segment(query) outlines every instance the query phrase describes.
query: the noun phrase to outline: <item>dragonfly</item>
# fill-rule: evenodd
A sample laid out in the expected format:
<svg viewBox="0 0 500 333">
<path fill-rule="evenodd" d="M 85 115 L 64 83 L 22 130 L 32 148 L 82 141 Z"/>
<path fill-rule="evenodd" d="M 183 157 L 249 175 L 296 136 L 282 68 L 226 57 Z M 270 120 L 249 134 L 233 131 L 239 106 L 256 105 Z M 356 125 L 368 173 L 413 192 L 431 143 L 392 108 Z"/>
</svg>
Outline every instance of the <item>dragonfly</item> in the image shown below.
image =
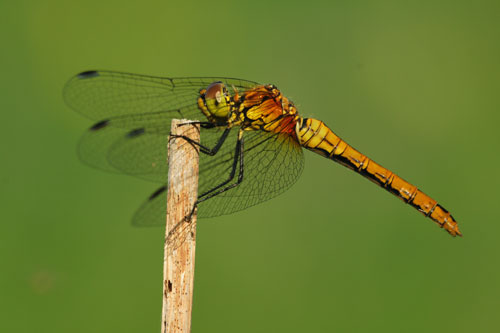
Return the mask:
<svg viewBox="0 0 500 333">
<path fill-rule="evenodd" d="M 200 150 L 198 197 L 196 204 L 198 217 L 212 217 L 233 213 L 266 201 L 286 191 L 297 181 L 304 167 L 304 148 L 336 162 L 360 174 L 413 207 L 443 228 L 452 236 L 462 235 L 453 216 L 435 200 L 410 183 L 356 150 L 337 135 L 323 121 L 300 116 L 293 102 L 283 95 L 275 85 L 234 78 L 218 77 L 186 77 L 170 78 L 101 70 L 84 71 L 71 78 L 65 86 L 63 96 L 68 106 L 96 122 L 81 138 L 78 148 L 79 157 L 86 164 L 103 170 L 127 174 L 163 184 L 139 207 L 131 222 L 137 226 L 165 225 L 168 164 L 167 159 L 167 148 L 172 118 L 190 119 L 200 125 L 200 142 L 194 142 Z"/>
</svg>

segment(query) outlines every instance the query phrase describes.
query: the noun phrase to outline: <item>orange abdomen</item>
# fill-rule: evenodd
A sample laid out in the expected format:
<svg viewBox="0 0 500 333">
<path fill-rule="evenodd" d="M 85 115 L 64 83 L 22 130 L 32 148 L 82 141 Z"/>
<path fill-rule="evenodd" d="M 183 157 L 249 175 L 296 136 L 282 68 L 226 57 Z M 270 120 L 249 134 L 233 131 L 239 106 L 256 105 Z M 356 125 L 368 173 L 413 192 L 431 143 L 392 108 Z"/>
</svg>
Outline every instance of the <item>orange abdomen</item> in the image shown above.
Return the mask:
<svg viewBox="0 0 500 333">
<path fill-rule="evenodd" d="M 404 180 L 389 170 L 383 167 L 359 152 L 345 142 L 336 135 L 322 122 L 318 120 L 309 118 L 302 118 L 297 129 L 297 135 L 301 145 L 306 148 L 333 160 L 359 173 L 398 197 L 415 208 L 423 214 L 434 221 L 449 232 L 452 236 L 461 235 L 457 223 L 448 211 L 446 210 L 433 199 L 421 191 L 415 186 Z"/>
</svg>

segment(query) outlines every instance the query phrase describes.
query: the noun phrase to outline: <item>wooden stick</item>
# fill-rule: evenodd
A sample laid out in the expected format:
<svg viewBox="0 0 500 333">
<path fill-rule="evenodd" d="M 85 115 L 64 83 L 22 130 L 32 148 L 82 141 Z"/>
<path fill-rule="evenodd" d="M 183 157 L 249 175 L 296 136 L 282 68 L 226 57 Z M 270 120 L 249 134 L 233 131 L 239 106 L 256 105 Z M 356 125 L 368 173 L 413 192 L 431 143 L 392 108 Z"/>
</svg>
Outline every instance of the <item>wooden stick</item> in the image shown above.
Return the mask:
<svg viewBox="0 0 500 333">
<path fill-rule="evenodd" d="M 192 216 L 191 221 L 185 221 L 185 217 L 189 215 L 197 199 L 198 177 L 199 147 L 189 143 L 182 138 L 170 137 L 168 149 L 169 166 L 168 173 L 168 184 L 166 230 L 166 236 L 164 252 L 164 275 L 163 288 L 162 333 L 181 332 L 191 332 L 191 317 L 194 281 L 195 248 L 196 232 L 196 213 Z M 175 135 L 184 135 L 199 143 L 199 125 L 178 125 L 190 121 L 173 119 L 170 132 Z"/>
</svg>

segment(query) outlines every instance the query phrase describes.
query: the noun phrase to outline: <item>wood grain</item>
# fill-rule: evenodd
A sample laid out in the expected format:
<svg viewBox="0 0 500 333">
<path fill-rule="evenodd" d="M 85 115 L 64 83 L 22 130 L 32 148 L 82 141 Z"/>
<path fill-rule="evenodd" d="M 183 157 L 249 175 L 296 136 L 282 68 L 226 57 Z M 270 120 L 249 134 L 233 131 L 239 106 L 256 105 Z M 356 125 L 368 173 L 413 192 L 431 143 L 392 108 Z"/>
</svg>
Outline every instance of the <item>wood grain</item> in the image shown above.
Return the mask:
<svg viewBox="0 0 500 333">
<path fill-rule="evenodd" d="M 162 333 L 181 332 L 191 332 L 191 317 L 194 283 L 196 232 L 196 212 L 188 222 L 184 218 L 189 215 L 197 199 L 199 150 L 197 146 L 189 143 L 182 138 L 170 137 L 168 151 L 169 161 L 167 207 L 166 229 L 164 256 L 163 302 L 162 319 Z M 173 119 L 170 132 L 175 135 L 184 135 L 199 143 L 199 126 L 191 124 L 180 126 L 178 125 L 190 121 Z"/>
</svg>

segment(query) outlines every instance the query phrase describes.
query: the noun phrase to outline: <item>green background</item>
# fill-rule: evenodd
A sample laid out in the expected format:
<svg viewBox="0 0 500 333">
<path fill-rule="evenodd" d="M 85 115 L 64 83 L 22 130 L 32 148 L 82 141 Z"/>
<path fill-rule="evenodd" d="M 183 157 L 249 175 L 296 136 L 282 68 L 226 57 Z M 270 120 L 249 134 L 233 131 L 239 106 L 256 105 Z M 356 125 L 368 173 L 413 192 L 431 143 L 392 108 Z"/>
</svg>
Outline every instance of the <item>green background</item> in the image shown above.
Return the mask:
<svg viewBox="0 0 500 333">
<path fill-rule="evenodd" d="M 139 1 L 3 1 L 0 5 L 1 19 L 0 86 L 1 217 L 0 248 L 0 332 L 156 332 L 160 331 L 163 229 L 134 229 L 129 222 L 135 209 L 157 186 L 130 177 L 107 174 L 83 166 L 74 153 L 79 137 L 91 123 L 65 106 L 60 92 L 67 79 L 85 69 L 108 69 L 163 76 L 229 76 L 275 84 L 297 104 L 302 115 L 321 119 L 353 146 L 424 190 L 454 214 L 465 237 L 455 240 L 429 220 L 353 172 L 307 151 L 306 167 L 298 183 L 282 196 L 233 215 L 199 221 L 193 317 L 193 332 L 499 332 L 500 321 L 499 208 L 500 6 L 499 1 L 282 1 Z"/>
</svg>

